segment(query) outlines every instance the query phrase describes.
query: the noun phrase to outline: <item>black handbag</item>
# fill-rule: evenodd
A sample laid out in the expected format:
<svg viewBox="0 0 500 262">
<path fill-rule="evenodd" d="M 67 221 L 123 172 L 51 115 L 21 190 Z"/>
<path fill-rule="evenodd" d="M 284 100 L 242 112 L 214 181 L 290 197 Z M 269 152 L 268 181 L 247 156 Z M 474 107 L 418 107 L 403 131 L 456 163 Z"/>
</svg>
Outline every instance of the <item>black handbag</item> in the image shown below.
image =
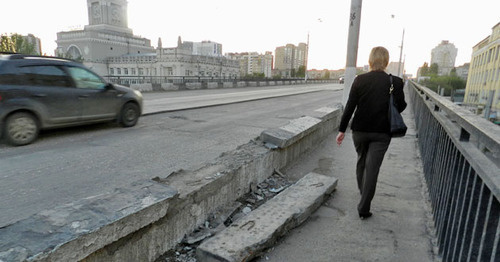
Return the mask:
<svg viewBox="0 0 500 262">
<path fill-rule="evenodd" d="M 390 73 L 390 81 L 391 85 L 389 91 L 390 96 L 389 103 L 389 113 L 390 131 L 391 137 L 401 137 L 405 136 L 407 129 L 407 127 L 401 115 L 394 104 L 393 91 L 394 90 L 393 81 L 392 75 Z"/>
</svg>

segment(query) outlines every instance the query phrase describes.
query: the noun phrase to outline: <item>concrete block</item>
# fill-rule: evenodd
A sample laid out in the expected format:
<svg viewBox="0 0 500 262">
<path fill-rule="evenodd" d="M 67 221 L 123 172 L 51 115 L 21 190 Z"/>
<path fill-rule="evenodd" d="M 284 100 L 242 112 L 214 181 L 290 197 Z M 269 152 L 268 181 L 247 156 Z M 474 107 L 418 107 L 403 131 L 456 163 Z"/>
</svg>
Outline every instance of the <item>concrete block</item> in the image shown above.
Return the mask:
<svg viewBox="0 0 500 262">
<path fill-rule="evenodd" d="M 275 242 L 278 237 L 283 235 L 291 229 L 299 225 L 304 221 L 321 205 L 328 195 L 332 193 L 338 183 L 336 178 L 313 173 L 309 173 L 295 184 L 288 188 L 278 195 L 244 217 L 237 221 L 214 237 L 207 240 L 198 247 L 196 252 L 198 261 L 203 262 L 222 261 L 226 262 L 249 261 Z"/>
<path fill-rule="evenodd" d="M 54 261 L 78 261 L 108 244 L 118 240 L 158 220 L 166 215 L 169 208 L 168 200 L 177 195 L 177 191 L 168 186 L 147 180 L 135 182 L 127 188 L 119 188 L 113 192 L 84 199 L 48 210 L 43 211 L 31 217 L 0 229 L 0 261 L 22 261 L 26 260 L 41 261 L 45 260 Z"/>
<path fill-rule="evenodd" d="M 298 141 L 311 132 L 314 131 L 318 124 L 321 123 L 321 120 L 317 118 L 306 116 L 300 118 L 292 120 L 289 124 L 279 128 L 268 130 L 263 131 L 261 134 L 261 140 L 265 143 L 275 145 L 280 148 L 285 148 Z"/>
</svg>

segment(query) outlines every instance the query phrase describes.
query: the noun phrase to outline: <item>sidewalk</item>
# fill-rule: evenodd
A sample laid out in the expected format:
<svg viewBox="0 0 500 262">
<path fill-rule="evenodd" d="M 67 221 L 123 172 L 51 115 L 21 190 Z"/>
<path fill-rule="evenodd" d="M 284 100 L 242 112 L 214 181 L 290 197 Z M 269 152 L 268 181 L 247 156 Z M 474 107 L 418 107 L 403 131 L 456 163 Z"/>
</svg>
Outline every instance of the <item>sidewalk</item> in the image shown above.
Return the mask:
<svg viewBox="0 0 500 262">
<path fill-rule="evenodd" d="M 356 186 L 355 173 L 356 155 L 352 140 L 352 135 L 349 130 L 341 147 L 337 146 L 335 142 L 336 133 L 330 135 L 320 147 L 284 172 L 288 176 L 296 180 L 310 172 L 336 177 L 338 181 L 337 188 L 318 210 L 311 215 L 302 225 L 290 231 L 272 248 L 266 251 L 257 261 L 316 261 L 436 261 L 433 250 L 432 239 L 429 229 L 432 220 L 428 213 L 428 205 L 425 199 L 425 187 L 422 183 L 423 179 L 422 168 L 415 135 L 413 114 L 410 107 L 402 113 L 409 128 L 406 137 L 393 139 L 384 159 L 380 172 L 376 195 L 372 203 L 373 216 L 366 220 L 359 220 L 356 207 L 360 197 Z"/>
</svg>

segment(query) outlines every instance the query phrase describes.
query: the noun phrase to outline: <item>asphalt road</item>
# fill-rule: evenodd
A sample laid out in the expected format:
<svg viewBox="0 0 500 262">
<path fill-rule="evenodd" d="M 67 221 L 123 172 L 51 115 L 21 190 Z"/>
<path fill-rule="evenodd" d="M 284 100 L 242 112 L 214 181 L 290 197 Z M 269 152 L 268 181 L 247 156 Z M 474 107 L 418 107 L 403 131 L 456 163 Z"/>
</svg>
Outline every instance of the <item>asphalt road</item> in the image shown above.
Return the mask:
<svg viewBox="0 0 500 262">
<path fill-rule="evenodd" d="M 311 86 L 307 88 L 318 88 L 314 92 L 269 98 L 265 97 L 284 93 L 283 87 L 198 90 L 145 94 L 145 111 L 152 110 L 154 105 L 167 107 L 177 103 L 175 108 L 165 109 L 168 112 L 143 116 L 134 128 L 122 128 L 113 123 L 55 130 L 43 132 L 40 137 L 34 144 L 21 147 L 10 147 L 0 142 L 0 228 L 44 210 L 125 187 L 138 180 L 156 177 L 165 177 L 176 170 L 193 168 L 214 159 L 222 153 L 233 149 L 260 135 L 263 130 L 287 124 L 289 120 L 306 115 L 319 108 L 326 106 L 333 106 L 342 100 L 341 85 L 330 84 L 319 86 Z M 206 107 L 203 103 L 212 102 L 219 99 L 224 100 L 223 105 Z M 291 92 L 305 87 L 287 87 Z M 240 100 L 255 97 L 246 102 Z"/>
</svg>

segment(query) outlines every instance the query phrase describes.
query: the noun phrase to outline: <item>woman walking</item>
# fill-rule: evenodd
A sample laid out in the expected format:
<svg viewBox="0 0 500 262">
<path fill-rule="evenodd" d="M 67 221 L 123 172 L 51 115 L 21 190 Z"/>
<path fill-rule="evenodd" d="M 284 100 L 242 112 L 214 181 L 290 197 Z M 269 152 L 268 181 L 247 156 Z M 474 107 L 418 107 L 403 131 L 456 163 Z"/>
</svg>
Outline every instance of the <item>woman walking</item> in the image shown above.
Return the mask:
<svg viewBox="0 0 500 262">
<path fill-rule="evenodd" d="M 403 86 L 403 82 L 401 78 L 390 75 L 384 72 L 389 62 L 389 52 L 383 47 L 376 47 L 371 50 L 369 58 L 370 72 L 357 76 L 353 82 L 347 102 L 341 120 L 339 128 L 339 132 L 336 139 L 338 145 L 340 146 L 345 136 L 346 129 L 351 118 L 354 112 L 354 117 L 351 124 L 353 142 L 358 156 L 356 167 L 357 184 L 361 195 L 361 199 L 357 207 L 360 218 L 365 219 L 372 216 L 370 209 L 372 200 L 375 194 L 376 185 L 380 167 L 391 140 L 388 114 L 389 106 L 389 91 L 391 80 L 391 76 L 394 87 L 393 95 L 395 104 L 399 112 L 403 111 L 407 105 L 404 99 Z"/>
</svg>

